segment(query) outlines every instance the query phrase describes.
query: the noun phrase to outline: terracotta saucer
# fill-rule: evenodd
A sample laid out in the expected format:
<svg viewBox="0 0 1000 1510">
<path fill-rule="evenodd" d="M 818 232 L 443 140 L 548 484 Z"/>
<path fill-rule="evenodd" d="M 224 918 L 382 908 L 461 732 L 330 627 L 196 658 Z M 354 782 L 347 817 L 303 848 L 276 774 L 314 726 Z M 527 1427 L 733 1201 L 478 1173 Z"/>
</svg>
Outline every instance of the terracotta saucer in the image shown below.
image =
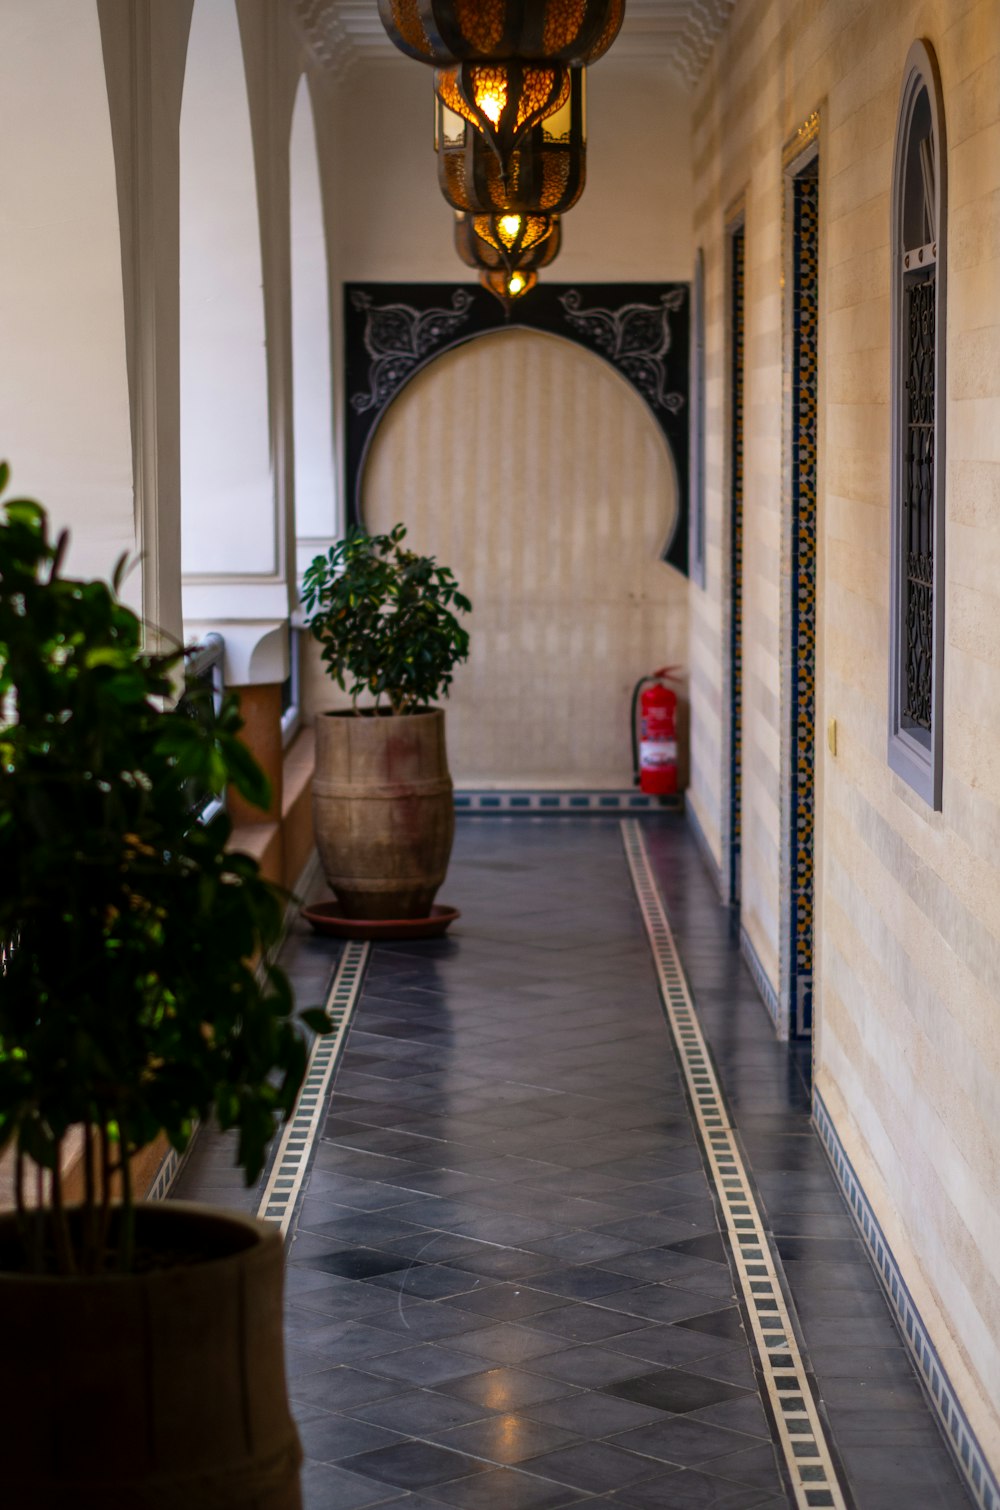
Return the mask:
<svg viewBox="0 0 1000 1510">
<path fill-rule="evenodd" d="M 308 921 L 317 933 L 333 937 L 360 940 L 396 940 L 434 938 L 443 935 L 452 922 L 461 916 L 459 909 L 441 905 L 433 905 L 429 916 L 420 918 L 391 920 L 346 918 L 336 902 L 323 902 L 302 909 L 301 916 Z"/>
</svg>

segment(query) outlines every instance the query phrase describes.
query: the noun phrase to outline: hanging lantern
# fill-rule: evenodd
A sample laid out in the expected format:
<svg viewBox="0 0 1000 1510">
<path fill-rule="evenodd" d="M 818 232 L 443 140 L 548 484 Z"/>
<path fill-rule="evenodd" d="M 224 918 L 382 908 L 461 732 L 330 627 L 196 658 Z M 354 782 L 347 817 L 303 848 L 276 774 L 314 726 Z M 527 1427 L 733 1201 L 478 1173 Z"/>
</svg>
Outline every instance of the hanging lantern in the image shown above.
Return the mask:
<svg viewBox="0 0 1000 1510">
<path fill-rule="evenodd" d="M 586 170 L 585 69 L 571 68 L 569 99 L 553 114 L 528 130 L 511 153 L 504 173 L 499 157 L 465 118 L 437 99 L 435 142 L 438 155 L 439 186 L 453 209 L 476 215 L 512 213 L 526 215 L 562 215 L 576 203 L 584 189 Z"/>
<path fill-rule="evenodd" d="M 586 65 L 594 62 L 605 53 L 618 34 L 624 14 L 625 0 L 493 0 L 487 5 L 481 0 L 378 0 L 379 17 L 393 44 L 411 58 L 441 67 L 466 62 L 516 59 Z"/>
<path fill-rule="evenodd" d="M 504 269 L 493 271 L 484 270 L 480 272 L 480 284 L 501 302 L 509 319 L 514 302 L 537 286 L 538 276 L 536 272 L 524 272 L 517 270 L 511 273 Z"/>
<path fill-rule="evenodd" d="M 464 63 L 434 72 L 436 93 L 444 106 L 470 123 L 497 154 L 503 176 L 507 177 L 512 152 L 532 130 L 567 104 L 570 94 L 570 70 L 562 64 L 538 64 L 513 60 L 504 62 Z"/>
<path fill-rule="evenodd" d="M 472 227 L 477 238 L 494 248 L 504 259 L 510 259 L 512 265 L 521 257 L 549 240 L 554 235 L 557 241 L 561 234 L 559 217 L 547 215 L 524 215 L 508 213 L 503 215 L 475 216 L 472 221 Z M 545 260 L 552 261 L 551 255 Z"/>
<path fill-rule="evenodd" d="M 467 265 L 482 271 L 505 273 L 533 273 L 554 261 L 561 248 L 561 228 L 558 217 L 472 217 L 456 213 L 455 244 L 458 254 Z M 507 232 L 490 239 L 495 228 L 489 224 L 494 220 L 519 222 L 517 229 L 508 226 Z M 545 222 L 545 233 L 528 242 L 528 221 Z M 534 228 L 537 232 L 540 228 L 537 223 Z M 484 236 L 483 229 L 491 234 Z"/>
</svg>

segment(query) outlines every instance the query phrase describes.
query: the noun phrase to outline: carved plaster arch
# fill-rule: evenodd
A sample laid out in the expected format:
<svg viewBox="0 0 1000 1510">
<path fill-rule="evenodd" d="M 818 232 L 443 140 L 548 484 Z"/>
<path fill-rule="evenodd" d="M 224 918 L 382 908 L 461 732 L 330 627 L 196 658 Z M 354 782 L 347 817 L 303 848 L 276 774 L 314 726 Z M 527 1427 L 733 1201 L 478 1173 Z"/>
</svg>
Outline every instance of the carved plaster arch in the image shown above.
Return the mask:
<svg viewBox="0 0 1000 1510">
<path fill-rule="evenodd" d="M 689 286 L 685 283 L 647 285 L 542 285 L 518 310 L 508 326 L 560 337 L 604 359 L 639 394 L 665 440 L 677 487 L 677 517 L 662 558 L 686 576 L 688 568 L 689 387 Z M 362 485 L 371 443 L 383 416 L 411 379 L 443 354 L 479 336 L 506 328 L 502 310 L 493 296 L 474 286 L 444 284 L 390 285 L 351 285 L 345 286 L 346 414 L 346 488 L 350 523 L 360 523 Z"/>
<path fill-rule="evenodd" d="M 630 783 L 629 704 L 636 678 L 663 663 L 688 663 L 688 582 L 663 562 L 663 546 L 677 528 L 679 502 L 673 458 L 662 432 L 632 386 L 596 353 L 551 332 L 502 327 L 460 343 L 416 373 L 388 407 L 373 437 L 361 499 L 365 527 L 378 534 L 403 521 L 413 548 L 448 563 L 471 600 L 469 660 L 457 670 L 446 708 L 451 769 L 461 785 L 475 789 L 493 786 L 541 790 L 560 782 L 584 790 L 623 790 Z"/>
</svg>

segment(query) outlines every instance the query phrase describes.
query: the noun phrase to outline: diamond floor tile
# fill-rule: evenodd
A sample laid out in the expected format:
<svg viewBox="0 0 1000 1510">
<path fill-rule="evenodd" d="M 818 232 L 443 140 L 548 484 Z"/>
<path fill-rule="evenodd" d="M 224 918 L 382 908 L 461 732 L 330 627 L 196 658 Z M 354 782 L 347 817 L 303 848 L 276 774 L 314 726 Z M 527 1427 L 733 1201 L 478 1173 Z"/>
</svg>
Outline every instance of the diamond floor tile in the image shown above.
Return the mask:
<svg viewBox="0 0 1000 1510">
<path fill-rule="evenodd" d="M 375 946 L 309 1172 L 287 1268 L 289 1386 L 306 1453 L 303 1510 L 559 1510 L 581 1504 L 629 1510 L 769 1510 L 790 1504 L 780 1480 L 730 1267 L 615 821 L 462 819 L 446 890 L 464 914 L 444 940 Z M 856 1510 L 958 1510 L 968 1503 L 921 1395 L 809 1120 L 808 1050 L 778 1043 L 739 954 L 739 938 L 681 821 L 651 817 L 643 827 L 694 996 L 789 1283 Z M 233 1140 L 202 1132 L 174 1193 L 254 1207 L 227 1169 Z M 300 1000 L 315 1002 L 336 965 L 339 946 L 294 927 L 283 954 Z"/>
</svg>

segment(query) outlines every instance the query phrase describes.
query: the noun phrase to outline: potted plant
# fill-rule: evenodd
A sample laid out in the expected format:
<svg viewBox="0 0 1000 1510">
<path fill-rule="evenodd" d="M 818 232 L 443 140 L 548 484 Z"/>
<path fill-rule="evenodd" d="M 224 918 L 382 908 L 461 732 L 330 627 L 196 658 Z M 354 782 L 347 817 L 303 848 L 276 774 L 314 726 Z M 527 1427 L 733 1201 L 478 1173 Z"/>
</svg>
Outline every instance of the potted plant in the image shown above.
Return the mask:
<svg viewBox="0 0 1000 1510">
<path fill-rule="evenodd" d="M 232 784 L 251 801 L 266 802 L 266 780 L 237 738 L 239 711 L 231 701 L 218 714 L 173 702 L 182 654 L 145 654 L 140 621 L 118 600 L 118 584 L 69 580 L 61 571 L 66 537 L 51 543 L 44 510 L 28 500 L 12 500 L 0 516 L 0 1148 L 15 1162 L 16 1210 L 0 1216 L 0 1325 L 6 1354 L 0 1387 L 5 1493 L 18 1510 L 119 1506 L 296 1510 L 300 1451 L 284 1396 L 281 1326 L 282 1247 L 276 1231 L 235 1215 L 173 1202 L 137 1202 L 130 1160 L 162 1134 L 183 1151 L 195 1120 L 211 1115 L 239 1133 L 238 1159 L 250 1184 L 261 1170 L 276 1122 L 294 1106 L 308 1054 L 286 980 L 266 959 L 279 931 L 284 900 L 250 858 L 226 849 L 231 827 L 223 810 L 206 823 L 192 817 L 193 794 Z M 80 1146 L 80 1200 L 67 1200 L 65 1151 L 74 1138 Z M 323 1012 L 302 1014 L 317 1032 L 328 1026 Z"/>
<path fill-rule="evenodd" d="M 344 916 L 357 920 L 426 918 L 446 872 L 454 834 L 453 790 L 446 757 L 443 710 L 427 705 L 449 691 L 454 666 L 468 657 L 468 635 L 455 615 L 472 609 L 450 570 L 404 546 L 406 528 L 398 523 L 388 535 L 371 536 L 357 528 L 309 566 L 303 581 L 303 602 L 326 668 L 339 687 L 352 695 L 352 709 L 323 714 L 317 720 L 316 768 L 313 795 L 317 845 L 326 875 Z M 372 698 L 370 705 L 358 706 L 362 695 Z"/>
</svg>

